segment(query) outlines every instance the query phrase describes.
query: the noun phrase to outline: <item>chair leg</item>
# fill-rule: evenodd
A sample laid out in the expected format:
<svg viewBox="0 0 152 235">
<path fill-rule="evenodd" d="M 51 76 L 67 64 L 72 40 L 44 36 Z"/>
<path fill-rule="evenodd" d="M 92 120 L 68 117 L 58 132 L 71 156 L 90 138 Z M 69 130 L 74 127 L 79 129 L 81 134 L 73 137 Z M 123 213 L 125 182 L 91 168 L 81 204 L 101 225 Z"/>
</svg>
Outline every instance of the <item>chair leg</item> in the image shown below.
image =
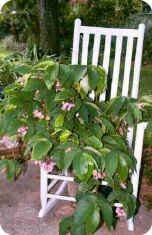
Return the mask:
<svg viewBox="0 0 152 235">
<path fill-rule="evenodd" d="M 133 187 L 133 194 L 135 197 L 136 198 L 138 197 L 139 179 L 141 165 L 142 153 L 143 148 L 144 132 L 147 126 L 147 123 L 141 123 L 137 125 L 136 135 L 135 140 L 134 155 L 137 161 L 136 170 L 132 176 L 131 180 Z M 128 219 L 127 223 L 128 225 L 128 230 L 130 231 L 134 231 L 134 217 Z M 129 137 L 131 141 L 130 140 L 130 144 L 131 146 L 132 139 L 132 135 L 133 133 L 131 129 L 130 137 Z"/>
<path fill-rule="evenodd" d="M 46 171 L 41 168 L 40 171 L 41 176 L 40 179 L 40 194 L 41 204 L 41 208 L 38 215 L 39 218 L 43 218 L 53 207 L 57 204 L 58 200 L 57 198 L 52 198 L 50 199 L 48 198 L 49 190 L 55 186 L 58 180 L 53 180 L 48 186 L 48 175 Z M 61 195 L 65 189 L 67 185 L 67 182 L 65 181 L 63 181 L 60 185 L 57 190 L 54 194 L 59 195 Z"/>
<path fill-rule="evenodd" d="M 41 205 L 41 209 L 39 213 L 39 217 L 43 217 L 43 211 L 44 211 L 47 204 L 47 199 L 48 187 L 48 183 L 47 172 L 45 171 L 41 168 L 40 169 L 40 195 Z"/>
<path fill-rule="evenodd" d="M 134 218 L 132 217 L 128 219 L 127 222 L 128 227 L 128 231 L 134 231 Z"/>
</svg>

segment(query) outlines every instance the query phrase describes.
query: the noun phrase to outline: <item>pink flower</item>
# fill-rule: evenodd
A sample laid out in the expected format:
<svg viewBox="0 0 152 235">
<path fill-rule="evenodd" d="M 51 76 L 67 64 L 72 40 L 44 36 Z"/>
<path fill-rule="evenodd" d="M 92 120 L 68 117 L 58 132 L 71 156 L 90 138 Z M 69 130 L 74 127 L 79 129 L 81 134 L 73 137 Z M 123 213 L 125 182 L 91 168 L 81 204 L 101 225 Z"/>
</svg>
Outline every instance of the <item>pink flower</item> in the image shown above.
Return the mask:
<svg viewBox="0 0 152 235">
<path fill-rule="evenodd" d="M 76 106 L 75 105 L 75 104 L 67 102 L 62 102 L 62 107 L 60 108 L 64 111 L 69 111 Z"/>
<path fill-rule="evenodd" d="M 121 182 L 120 185 L 122 189 L 126 189 L 127 187 L 126 183 Z"/>
<path fill-rule="evenodd" d="M 117 217 L 126 217 L 126 214 L 123 208 L 117 207 L 116 210 Z"/>
<path fill-rule="evenodd" d="M 28 130 L 28 126 L 25 126 L 18 128 L 18 134 L 20 134 L 23 138 L 25 136 Z"/>
<path fill-rule="evenodd" d="M 34 96 L 35 99 L 37 99 L 39 95 L 40 91 L 38 90 L 36 90 Z"/>
<path fill-rule="evenodd" d="M 41 112 L 37 109 L 36 108 L 33 112 L 33 117 L 37 118 L 41 120 L 44 119 L 44 115 L 41 113 L 43 112 Z"/>
<path fill-rule="evenodd" d="M 66 153 L 70 152 L 72 149 L 71 147 L 70 147 L 66 149 L 65 152 Z"/>
<path fill-rule="evenodd" d="M 42 169 L 49 173 L 50 172 L 52 172 L 54 168 L 54 167 L 56 164 L 54 161 L 50 160 L 49 161 L 43 162 L 41 164 Z"/>
<path fill-rule="evenodd" d="M 48 116 L 46 116 L 45 120 L 48 121 L 50 120 L 50 117 Z"/>
<path fill-rule="evenodd" d="M 39 165 L 40 166 L 42 162 L 38 160 L 34 161 L 35 166 L 36 165 Z"/>
<path fill-rule="evenodd" d="M 105 173 L 101 173 L 96 170 L 93 170 L 93 174 L 94 178 L 103 180 L 105 177 Z"/>
<path fill-rule="evenodd" d="M 139 110 L 140 108 L 140 110 L 144 108 L 145 104 L 144 106 L 144 103 L 138 103 L 137 106 Z"/>
<path fill-rule="evenodd" d="M 56 88 L 56 92 L 58 92 L 63 91 L 63 87 L 62 89 L 59 79 L 58 81 L 57 79 L 55 87 Z"/>
<path fill-rule="evenodd" d="M 12 148 L 17 146 L 18 145 L 17 141 L 12 140 L 9 136 L 3 136 L 0 140 L 0 147 L 1 149 L 6 148 Z"/>
</svg>

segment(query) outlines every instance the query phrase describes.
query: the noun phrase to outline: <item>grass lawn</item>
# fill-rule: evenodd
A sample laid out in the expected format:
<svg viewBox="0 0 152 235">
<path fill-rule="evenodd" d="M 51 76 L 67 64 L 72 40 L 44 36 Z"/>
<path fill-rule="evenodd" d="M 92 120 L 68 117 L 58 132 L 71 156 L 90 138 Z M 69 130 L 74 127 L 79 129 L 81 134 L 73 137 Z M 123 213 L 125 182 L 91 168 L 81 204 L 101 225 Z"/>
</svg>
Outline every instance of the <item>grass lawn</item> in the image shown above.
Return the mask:
<svg viewBox="0 0 152 235">
<path fill-rule="evenodd" d="M 140 91 L 140 95 L 146 95 L 146 94 L 150 95 L 151 94 L 152 96 L 152 65 L 148 65 L 150 66 L 143 66 L 141 76 L 141 80 L 142 78 L 141 82 Z"/>
<path fill-rule="evenodd" d="M 12 51 L 3 49 L 4 48 L 0 48 L 0 58 L 6 57 L 7 56 L 12 53 Z"/>
</svg>

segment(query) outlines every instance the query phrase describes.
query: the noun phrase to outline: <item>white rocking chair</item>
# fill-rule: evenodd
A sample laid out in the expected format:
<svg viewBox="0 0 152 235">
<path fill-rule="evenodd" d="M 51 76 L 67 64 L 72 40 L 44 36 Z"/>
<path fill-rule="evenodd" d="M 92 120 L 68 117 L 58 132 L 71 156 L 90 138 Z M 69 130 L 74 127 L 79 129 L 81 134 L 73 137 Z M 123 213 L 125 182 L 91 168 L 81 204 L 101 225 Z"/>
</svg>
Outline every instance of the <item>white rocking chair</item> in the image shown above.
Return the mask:
<svg viewBox="0 0 152 235">
<path fill-rule="evenodd" d="M 91 37 L 94 38 L 93 45 L 91 60 L 93 65 L 98 65 L 99 61 L 99 53 L 101 56 L 101 49 L 103 44 L 103 54 L 102 65 L 108 74 L 110 67 L 111 62 L 110 61 L 111 45 L 114 37 L 116 41 L 115 46 L 115 54 L 113 64 L 113 70 L 111 88 L 110 94 L 110 98 L 116 97 L 118 93 L 118 83 L 120 75 L 120 70 L 122 65 L 121 55 L 124 48 L 123 45 L 125 39 L 127 44 L 125 51 L 124 74 L 121 80 L 122 82 L 122 87 L 121 96 L 130 96 L 134 98 L 138 97 L 140 75 L 142 56 L 144 34 L 145 26 L 142 24 L 139 25 L 138 29 L 131 29 L 109 28 L 95 27 L 81 26 L 81 19 L 76 19 L 75 23 L 73 43 L 72 58 L 72 64 L 78 64 L 87 65 L 89 56 L 89 41 Z M 53 175 L 50 173 L 48 173 L 41 169 L 41 205 L 42 207 L 39 213 L 39 217 L 44 217 L 50 209 L 51 209 L 55 206 L 58 200 L 64 200 L 68 201 L 75 202 L 75 198 L 68 196 L 63 196 L 63 192 L 67 186 L 68 182 L 73 182 L 75 178 L 67 176 L 67 172 L 63 175 Z M 133 141 L 134 131 L 136 131 L 135 135 L 134 150 L 134 154 L 137 160 L 137 164 L 136 169 L 132 178 L 133 190 L 133 194 L 137 197 L 138 193 L 139 179 L 141 163 L 142 151 L 143 145 L 144 133 L 147 123 L 141 123 L 135 128 L 129 128 L 128 133 L 128 142 L 131 148 L 133 145 Z M 128 231 L 134 231 L 134 225 L 133 218 L 128 220 Z M 55 193 L 50 193 L 50 191 L 59 181 L 62 182 Z M 101 100 L 105 100 L 106 92 L 100 96 Z M 131 75 L 132 65 L 132 61 L 134 61 L 133 70 L 133 75 Z M 135 50 L 135 57 L 133 60 L 133 47 Z M 52 180 L 50 184 L 49 182 L 50 178 Z M 117 206 L 122 206 L 121 204 L 117 204 Z M 132 76 L 132 82 L 130 82 Z M 81 45 L 82 40 L 82 47 Z"/>
</svg>

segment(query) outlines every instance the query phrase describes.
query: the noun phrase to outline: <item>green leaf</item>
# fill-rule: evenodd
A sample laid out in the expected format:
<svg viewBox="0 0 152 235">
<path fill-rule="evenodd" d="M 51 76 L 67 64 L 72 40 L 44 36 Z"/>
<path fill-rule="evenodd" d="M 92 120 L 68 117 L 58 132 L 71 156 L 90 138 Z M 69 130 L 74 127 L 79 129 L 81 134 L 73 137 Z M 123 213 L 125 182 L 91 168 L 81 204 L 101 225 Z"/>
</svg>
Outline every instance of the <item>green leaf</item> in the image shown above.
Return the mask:
<svg viewBox="0 0 152 235">
<path fill-rule="evenodd" d="M 43 81 L 44 80 L 41 80 L 37 78 L 30 77 L 26 80 L 24 88 L 22 89 L 25 93 L 26 90 L 26 92 L 30 92 L 38 90 L 43 91 L 41 90 L 46 90 L 46 87 Z"/>
<path fill-rule="evenodd" d="M 55 120 L 55 128 L 61 128 L 62 127 L 64 123 L 65 113 L 63 112 L 64 113 L 59 114 Z"/>
<path fill-rule="evenodd" d="M 106 105 L 105 112 L 109 114 L 113 113 L 117 115 L 118 114 L 119 114 L 124 105 L 127 101 L 127 98 L 125 97 L 118 97 L 111 99 Z"/>
<path fill-rule="evenodd" d="M 128 170 L 128 166 L 125 158 L 123 157 L 125 156 L 120 154 L 122 153 L 119 153 L 119 158 L 118 169 L 118 173 L 121 180 L 123 182 L 127 179 L 129 171 Z"/>
<path fill-rule="evenodd" d="M 66 130 L 65 130 L 61 133 L 60 138 L 60 142 L 63 143 L 61 142 L 66 142 L 68 140 L 72 133 L 70 132 L 72 131 Z"/>
<path fill-rule="evenodd" d="M 28 65 L 19 65 L 14 68 L 14 72 L 18 73 L 22 75 L 26 74 L 31 73 L 32 67 Z"/>
<path fill-rule="evenodd" d="M 65 217 L 67 218 L 62 219 L 62 222 L 61 220 L 59 227 L 60 225 L 59 230 L 59 235 L 66 235 L 71 229 L 73 222 L 73 217 L 71 216 L 69 217 Z"/>
<path fill-rule="evenodd" d="M 89 114 L 87 106 L 84 104 L 82 104 L 80 109 L 79 112 L 81 118 L 86 122 L 88 122 Z"/>
<path fill-rule="evenodd" d="M 73 91 L 69 90 L 65 90 L 65 91 L 60 92 L 56 94 L 55 99 L 56 102 L 59 102 L 64 101 L 70 99 L 73 95 L 74 97 L 74 95 Z"/>
<path fill-rule="evenodd" d="M 106 133 L 113 134 L 115 134 L 116 131 L 111 121 L 105 118 L 102 118 L 102 122 L 105 128 Z"/>
<path fill-rule="evenodd" d="M 40 140 L 36 142 L 33 147 L 32 154 L 32 160 L 43 160 L 46 156 L 48 152 L 52 147 L 52 143 L 47 139 L 43 138 L 44 139 L 38 139 Z"/>
<path fill-rule="evenodd" d="M 50 90 L 54 84 L 58 77 L 59 69 L 59 65 L 60 64 L 56 63 L 52 65 L 47 68 L 44 74 L 44 81 L 48 89 Z"/>
<path fill-rule="evenodd" d="M 35 70 L 39 71 L 43 71 L 44 69 L 44 71 L 50 66 L 52 66 L 56 63 L 52 60 L 43 60 L 45 61 L 41 61 L 36 64 L 33 68 Z"/>
<path fill-rule="evenodd" d="M 101 93 L 105 90 L 106 86 L 106 76 L 105 72 L 103 68 L 99 66 L 98 67 L 91 65 L 89 66 L 88 67 L 88 79 L 89 85 L 92 90 L 96 90 L 97 95 L 98 94 Z"/>
<path fill-rule="evenodd" d="M 63 157 L 64 157 L 64 169 L 67 169 L 71 166 L 72 162 L 76 155 L 78 151 L 77 149 L 74 149 L 68 152 L 65 151 L 65 153 Z"/>
<path fill-rule="evenodd" d="M 108 228 L 111 229 L 113 225 L 114 220 L 112 207 L 104 200 L 105 201 L 101 200 L 100 201 L 101 211 L 103 219 L 105 222 Z"/>
<path fill-rule="evenodd" d="M 95 136 L 91 136 L 89 137 L 85 140 L 84 140 L 87 144 L 88 145 L 95 148 L 96 149 L 101 149 L 103 146 L 102 142 Z"/>
<path fill-rule="evenodd" d="M 100 220 L 100 215 L 99 208 L 97 205 L 97 198 L 94 196 L 88 196 L 86 195 L 78 202 L 76 210 L 74 216 L 74 224 L 78 226 L 85 225 L 85 228 L 86 234 L 91 234 L 96 231 L 97 227 L 99 226 Z"/>
<path fill-rule="evenodd" d="M 108 176 L 112 177 L 116 171 L 118 166 L 118 158 L 119 154 L 118 156 L 119 153 L 116 151 L 112 151 L 108 153 L 105 157 L 106 164 L 105 169 L 108 175 Z"/>
<path fill-rule="evenodd" d="M 100 213 L 99 208 L 95 208 L 91 215 L 91 216 L 88 217 L 87 215 L 87 219 L 86 230 L 88 234 L 92 233 L 96 231 L 100 223 Z"/>
<path fill-rule="evenodd" d="M 61 83 L 64 87 L 68 87 L 67 88 L 71 86 L 72 84 L 77 83 L 83 78 L 86 73 L 87 69 L 87 66 L 79 65 L 68 65 L 60 64 L 59 74 L 59 78 L 61 82 Z"/>
<path fill-rule="evenodd" d="M 79 234 L 84 235 L 86 234 L 85 229 L 85 225 L 83 224 L 78 224 L 80 225 L 74 224 L 72 228 L 71 235 L 81 235 Z"/>
<path fill-rule="evenodd" d="M 70 65 L 70 79 L 71 79 L 75 82 L 79 82 L 85 75 L 87 71 L 87 66 L 83 65 Z"/>
<path fill-rule="evenodd" d="M 20 163 L 16 160 L 11 160 L 13 159 L 8 160 L 4 159 L 5 160 L 0 160 L 0 171 L 4 168 L 6 168 L 6 175 L 8 180 L 13 180 L 19 175 L 21 171 L 21 167 Z"/>
<path fill-rule="evenodd" d="M 75 172 L 77 177 L 82 181 L 84 180 L 88 180 L 91 176 L 94 168 L 94 160 L 92 156 L 86 153 L 82 152 L 78 152 L 75 156 L 75 158 L 73 160 L 73 168 Z"/>
<path fill-rule="evenodd" d="M 108 136 L 109 135 L 105 136 L 104 136 L 102 140 L 104 144 L 106 144 L 110 149 L 114 149 L 121 150 L 127 153 L 128 153 L 129 150 L 126 140 L 122 137 L 118 135 L 114 135 Z"/>
</svg>

